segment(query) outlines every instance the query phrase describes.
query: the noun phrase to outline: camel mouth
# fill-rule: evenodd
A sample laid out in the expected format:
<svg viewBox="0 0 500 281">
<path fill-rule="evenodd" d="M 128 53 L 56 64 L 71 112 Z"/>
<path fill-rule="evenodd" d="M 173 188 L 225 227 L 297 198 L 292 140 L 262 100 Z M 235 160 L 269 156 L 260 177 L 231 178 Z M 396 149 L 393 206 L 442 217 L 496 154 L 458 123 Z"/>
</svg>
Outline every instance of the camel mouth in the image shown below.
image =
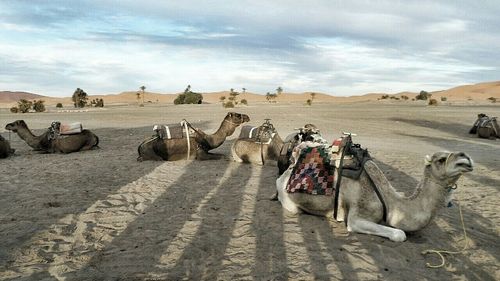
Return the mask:
<svg viewBox="0 0 500 281">
<path fill-rule="evenodd" d="M 465 170 L 465 172 L 468 172 L 473 171 L 473 165 L 471 160 L 467 159 L 461 159 L 457 161 L 455 165 L 460 169 Z"/>
<path fill-rule="evenodd" d="M 5 129 L 11 131 L 15 132 L 18 131 L 14 128 L 13 128 L 12 124 L 7 124 L 5 127 Z"/>
</svg>

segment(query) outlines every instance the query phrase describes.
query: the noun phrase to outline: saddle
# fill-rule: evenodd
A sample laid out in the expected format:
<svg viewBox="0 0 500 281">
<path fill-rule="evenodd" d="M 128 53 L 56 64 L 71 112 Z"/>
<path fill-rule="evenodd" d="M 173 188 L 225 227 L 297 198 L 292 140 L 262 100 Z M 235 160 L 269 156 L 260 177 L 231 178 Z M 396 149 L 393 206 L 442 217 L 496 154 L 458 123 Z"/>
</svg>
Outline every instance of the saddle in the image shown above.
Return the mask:
<svg viewBox="0 0 500 281">
<path fill-rule="evenodd" d="M 172 124 L 164 125 L 157 124 L 153 126 L 153 130 L 156 134 L 152 137 L 157 137 L 161 139 L 179 139 L 191 137 L 195 136 L 194 131 L 188 123 L 188 122 L 184 120 L 181 122 L 176 124 Z"/>
<path fill-rule="evenodd" d="M 290 193 L 300 192 L 315 195 L 328 195 L 326 196 L 338 195 L 337 191 L 341 177 L 346 177 L 358 180 L 362 172 L 364 163 L 371 158 L 367 150 L 362 148 L 359 144 L 352 143 L 351 135 L 346 135 L 334 141 L 332 145 L 309 141 L 302 142 L 293 149 L 291 156 L 292 173 L 286 187 L 286 191 Z"/>
<path fill-rule="evenodd" d="M 497 121 L 497 117 L 490 117 L 483 113 L 479 113 L 481 114 L 478 114 L 478 118 L 474 123 L 472 127 L 469 131 L 469 134 L 477 134 L 478 137 L 483 138 L 487 138 L 494 139 L 498 137 L 500 137 L 500 127 Z"/>
<path fill-rule="evenodd" d="M 276 130 L 272 124 L 270 123 L 270 119 L 265 119 L 265 122 L 261 126 L 257 127 L 247 125 L 242 127 L 240 134 L 238 139 L 248 139 L 252 140 L 256 143 L 263 144 L 267 144 L 271 143 L 272 139 L 276 134 Z"/>
<path fill-rule="evenodd" d="M 83 129 L 83 125 L 79 122 L 64 124 L 58 121 L 54 121 L 49 128 L 49 139 L 54 139 L 60 137 L 64 137 L 68 135 L 70 135 L 82 133 Z"/>
</svg>

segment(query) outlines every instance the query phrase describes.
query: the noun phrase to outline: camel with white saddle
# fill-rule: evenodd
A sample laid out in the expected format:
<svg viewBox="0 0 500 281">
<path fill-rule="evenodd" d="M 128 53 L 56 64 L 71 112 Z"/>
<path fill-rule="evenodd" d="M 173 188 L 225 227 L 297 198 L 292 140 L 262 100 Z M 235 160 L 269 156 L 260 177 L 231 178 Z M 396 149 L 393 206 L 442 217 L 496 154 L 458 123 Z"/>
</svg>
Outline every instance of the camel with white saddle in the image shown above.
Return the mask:
<svg viewBox="0 0 500 281">
<path fill-rule="evenodd" d="M 223 156 L 207 152 L 216 148 L 223 144 L 227 137 L 234 133 L 235 129 L 243 123 L 250 120 L 247 115 L 233 112 L 229 112 L 222 121 L 218 130 L 212 134 L 207 134 L 199 129 L 192 127 L 186 120 L 173 126 L 156 126 L 158 133 L 140 144 L 138 148 L 138 161 L 151 160 L 156 160 L 173 161 L 187 159 L 208 160 L 219 159 Z"/>
<path fill-rule="evenodd" d="M 58 122 L 54 122 L 51 127 L 42 134 L 38 136 L 34 135 L 28 127 L 24 120 L 18 120 L 6 125 L 6 129 L 18 134 L 18 136 L 26 142 L 32 148 L 37 151 L 41 151 L 50 153 L 54 153 L 58 152 L 63 153 L 69 153 L 79 151 L 90 150 L 96 148 L 98 148 L 99 138 L 89 130 L 81 130 L 81 123 L 74 123 L 78 125 L 79 129 L 65 134 L 60 132 L 61 124 Z"/>
<path fill-rule="evenodd" d="M 271 124 L 268 118 L 261 126 L 257 127 L 248 125 L 241 128 L 241 132 L 237 140 L 232 144 L 231 151 L 233 159 L 238 162 L 255 164 L 264 165 L 267 161 L 272 160 L 277 161 L 283 146 L 283 141 L 272 124 Z"/>
<path fill-rule="evenodd" d="M 300 159 L 309 159 L 300 156 L 301 150 L 307 149 L 326 154 L 331 153 L 331 147 L 317 145 L 310 143 L 302 143 L 294 152 L 294 164 L 277 179 L 276 183 L 279 199 L 283 207 L 291 213 L 297 214 L 303 211 L 311 214 L 323 216 L 332 216 L 338 206 L 337 221 L 346 221 L 348 231 L 382 236 L 399 243 L 406 240 L 405 231 L 416 231 L 423 228 L 429 224 L 439 209 L 451 202 L 451 193 L 456 186 L 457 181 L 463 174 L 473 170 L 473 163 L 470 157 L 462 152 L 438 152 L 431 156 L 426 156 L 426 163 L 422 179 L 411 196 L 405 197 L 396 191 L 372 159 L 366 158 L 360 166 L 358 179 L 343 176 L 336 181 L 341 180 L 340 185 L 335 187 L 333 177 L 339 176 L 332 173 L 326 172 L 324 179 L 318 184 L 330 187 L 324 193 L 310 194 L 306 192 L 293 192 L 305 187 L 302 191 L 311 189 L 310 183 L 318 180 L 313 178 L 305 179 L 293 175 L 296 166 L 306 163 L 305 170 L 309 169 L 308 164 Z M 335 158 L 334 163 L 339 167 L 339 158 Z M 314 165 L 324 165 L 318 162 Z M 337 205 L 334 195 L 337 195 Z M 331 185 L 326 184 L 327 180 Z"/>
</svg>

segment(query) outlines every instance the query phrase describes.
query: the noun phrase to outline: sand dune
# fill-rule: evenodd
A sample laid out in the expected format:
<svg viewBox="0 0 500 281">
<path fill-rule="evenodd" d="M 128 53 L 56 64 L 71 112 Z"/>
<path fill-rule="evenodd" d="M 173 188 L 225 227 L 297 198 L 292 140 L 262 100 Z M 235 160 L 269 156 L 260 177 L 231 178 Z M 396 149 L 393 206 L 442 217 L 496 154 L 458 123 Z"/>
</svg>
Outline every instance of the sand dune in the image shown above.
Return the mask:
<svg viewBox="0 0 500 281">
<path fill-rule="evenodd" d="M 442 97 L 446 97 L 448 102 L 459 102 L 490 103 L 488 98 L 493 97 L 500 100 L 500 81 L 499 81 L 460 86 L 441 91 L 430 92 L 434 98 L 440 101 Z M 53 106 L 60 102 L 66 107 L 71 107 L 73 104 L 70 97 L 65 97 L 61 98 L 44 96 L 25 92 L 14 92 L 4 91 L 0 93 L 0 108 L 13 107 L 20 98 L 31 99 L 45 99 L 46 105 Z M 347 103 L 374 101 L 381 100 L 382 95 L 387 95 L 387 93 L 369 93 L 358 96 L 338 96 L 328 93 L 321 93 L 315 92 L 314 102 L 324 102 Z M 138 104 L 143 98 L 137 99 L 137 91 L 128 91 L 117 94 L 112 94 L 90 95 L 89 100 L 102 98 L 106 104 L 122 104 L 131 105 Z M 147 103 L 153 103 L 172 104 L 174 100 L 180 93 L 162 93 L 146 92 L 143 100 Z M 284 93 L 275 99 L 277 103 L 304 103 L 311 98 L 311 92 L 303 93 Z M 268 103 L 265 94 L 247 92 L 238 96 L 239 100 L 245 99 L 250 103 Z M 229 97 L 229 91 L 203 93 L 203 103 L 220 103 L 220 98 L 223 96 Z M 405 95 L 409 97 L 409 103 L 418 93 L 412 92 L 403 92 L 389 95 L 399 98 Z M 383 101 L 395 101 L 390 98 Z"/>
</svg>

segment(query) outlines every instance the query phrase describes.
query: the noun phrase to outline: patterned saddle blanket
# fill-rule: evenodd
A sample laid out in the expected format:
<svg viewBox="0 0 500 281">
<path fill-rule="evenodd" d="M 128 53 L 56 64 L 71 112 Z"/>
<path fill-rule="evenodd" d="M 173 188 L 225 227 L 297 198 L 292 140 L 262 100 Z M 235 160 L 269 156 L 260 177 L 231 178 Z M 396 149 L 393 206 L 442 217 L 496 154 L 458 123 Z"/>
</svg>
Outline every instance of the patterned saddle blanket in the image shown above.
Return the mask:
<svg viewBox="0 0 500 281">
<path fill-rule="evenodd" d="M 175 124 L 162 125 L 158 124 L 153 126 L 153 130 L 160 139 L 180 139 L 188 137 L 194 137 L 194 130 L 188 126 L 186 121 L 182 121 L 181 123 Z"/>
<path fill-rule="evenodd" d="M 311 142 L 303 142 L 295 148 L 292 154 L 293 168 L 292 172 L 286 187 L 286 191 L 289 193 L 296 193 L 294 192 L 305 193 L 315 195 L 326 195 L 330 196 L 334 195 L 336 174 L 335 159 L 330 146 L 324 145 L 318 145 Z"/>
</svg>

